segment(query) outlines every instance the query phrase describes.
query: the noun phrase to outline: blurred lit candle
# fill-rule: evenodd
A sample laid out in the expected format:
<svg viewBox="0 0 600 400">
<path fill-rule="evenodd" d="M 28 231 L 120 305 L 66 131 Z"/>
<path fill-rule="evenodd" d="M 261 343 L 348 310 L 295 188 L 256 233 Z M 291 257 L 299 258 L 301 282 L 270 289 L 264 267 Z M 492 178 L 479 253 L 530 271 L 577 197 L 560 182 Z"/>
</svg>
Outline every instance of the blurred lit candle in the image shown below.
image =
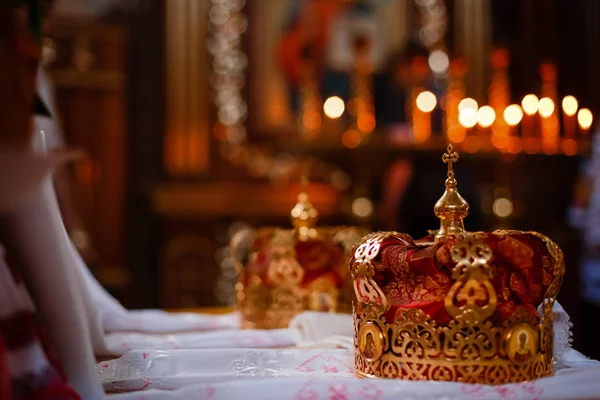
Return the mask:
<svg viewBox="0 0 600 400">
<path fill-rule="evenodd" d="M 516 128 L 522 120 L 524 115 L 521 107 L 516 104 L 509 105 L 504 111 L 503 116 L 504 120 L 509 127 L 509 137 L 505 139 L 507 144 L 509 148 L 509 151 L 518 149 L 521 150 L 521 140 L 518 135 L 514 135 L 518 128 Z"/>
<path fill-rule="evenodd" d="M 542 120 L 542 138 L 548 138 L 552 133 L 548 126 L 547 121 L 552 115 L 555 110 L 555 105 L 553 101 L 549 97 L 545 97 L 540 100 L 538 106 L 538 113 Z"/>
<path fill-rule="evenodd" d="M 473 128 L 477 123 L 477 110 L 470 108 L 466 108 L 459 112 L 459 122 L 462 127 L 466 129 L 467 129 L 467 134 L 469 129 Z"/>
<path fill-rule="evenodd" d="M 564 97 L 562 101 L 563 121 L 565 132 L 565 138 L 574 138 L 576 133 L 576 125 L 575 116 L 577 113 L 578 107 L 578 103 L 577 99 L 573 96 L 569 95 Z"/>
<path fill-rule="evenodd" d="M 490 105 L 481 106 L 477 111 L 476 115 L 477 119 L 477 123 L 484 133 L 492 126 L 496 118 L 496 114 L 494 109 Z"/>
<path fill-rule="evenodd" d="M 331 96 L 325 100 L 323 106 L 323 110 L 326 117 L 327 117 L 324 122 L 324 130 L 327 136 L 337 135 L 341 131 L 340 118 L 345 112 L 345 105 L 344 100 L 337 96 Z M 326 131 L 330 130 L 330 132 Z"/>
<path fill-rule="evenodd" d="M 478 105 L 477 101 L 471 98 L 465 98 L 459 102 L 458 108 L 459 112 L 458 121 L 461 126 L 466 129 L 466 136 L 469 132 L 469 129 L 473 128 L 477 123 L 477 117 Z"/>
<path fill-rule="evenodd" d="M 580 130 L 583 135 L 587 135 L 588 132 L 593 122 L 593 116 L 590 110 L 586 108 L 581 108 L 577 114 L 577 121 L 579 125 Z"/>
<path fill-rule="evenodd" d="M 534 115 L 538 112 L 539 100 L 537 96 L 533 94 L 528 94 L 522 99 L 521 106 L 524 113 L 522 126 L 521 133 L 523 137 L 531 137 L 536 136 L 535 129 L 535 119 Z"/>
<path fill-rule="evenodd" d="M 437 104 L 436 96 L 431 91 L 422 91 L 416 98 L 415 102 L 416 106 L 413 110 L 413 128 L 415 140 L 418 143 L 422 143 L 428 140 L 431 136 L 431 113 L 435 108 Z"/>
</svg>

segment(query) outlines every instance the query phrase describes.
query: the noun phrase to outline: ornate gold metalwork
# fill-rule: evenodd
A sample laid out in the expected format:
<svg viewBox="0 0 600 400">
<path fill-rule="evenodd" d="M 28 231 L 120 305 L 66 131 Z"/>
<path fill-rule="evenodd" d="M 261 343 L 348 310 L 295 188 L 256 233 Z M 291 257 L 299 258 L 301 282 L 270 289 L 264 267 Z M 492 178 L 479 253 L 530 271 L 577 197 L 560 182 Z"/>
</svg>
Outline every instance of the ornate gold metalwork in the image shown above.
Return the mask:
<svg viewBox="0 0 600 400">
<path fill-rule="evenodd" d="M 318 212 L 313 206 L 308 197 L 308 196 L 305 190 L 298 195 L 298 201 L 291 212 L 291 220 L 292 224 L 296 230 L 298 238 L 301 240 L 307 240 L 316 237 L 317 233 L 314 227 L 318 219 Z M 307 178 L 303 176 L 303 186 L 307 187 Z"/>
<path fill-rule="evenodd" d="M 322 241 L 327 244 L 340 246 L 344 251 L 347 261 L 350 257 L 353 247 L 360 240 L 361 234 L 358 229 L 342 227 L 314 228 L 318 214 L 303 191 L 299 196 L 298 202 L 291 213 L 294 230 L 264 228 L 253 234 L 247 233 L 242 237 L 233 237 L 231 244 L 232 255 L 240 272 L 240 282 L 236 285 L 237 297 L 237 306 L 242 315 L 242 327 L 266 329 L 285 328 L 293 317 L 305 310 L 332 312 L 350 312 L 350 306 L 355 297 L 348 276 L 346 288 L 327 275 L 317 277 L 308 284 L 304 282 L 305 269 L 298 261 L 296 247 L 299 241 Z M 271 259 L 266 267 L 265 278 L 261 279 L 257 273 L 249 271 L 245 266 L 258 256 L 259 251 L 267 249 Z M 261 243 L 259 248 L 254 248 L 254 243 Z"/>
<path fill-rule="evenodd" d="M 456 264 L 451 275 L 454 282 L 445 299 L 446 310 L 453 319 L 447 326 L 441 326 L 419 309 L 400 310 L 393 321 L 387 321 L 388 300 L 374 279 L 375 265 L 372 261 L 378 256 L 382 243 L 387 240 L 411 241 L 409 237 L 395 233 L 376 233 L 367 236 L 358 243 L 350 267 L 357 292 L 357 305 L 354 309 L 355 363 L 357 374 L 367 377 L 398 378 L 412 380 L 433 380 L 496 384 L 525 381 L 551 375 L 553 371 L 553 317 L 552 308 L 564 271 L 563 257 L 560 248 L 543 235 L 532 233 L 547 245 L 553 264 L 553 282 L 545 295 L 541 320 L 539 322 L 527 312 L 520 311 L 496 326 L 489 318 L 497 305 L 496 294 L 490 280 L 494 272 L 492 250 L 482 240 L 484 233 L 464 233 L 448 239 L 443 243 L 450 248 L 452 259 Z M 510 234 L 514 232 L 494 232 L 499 235 Z"/>
<path fill-rule="evenodd" d="M 524 381 L 551 375 L 553 371 L 553 307 L 565 270 L 563 254 L 560 248 L 547 237 L 537 232 L 499 231 L 491 233 L 465 233 L 463 219 L 468 214 L 469 206 L 456 190 L 453 165 L 458 161 L 458 155 L 450 144 L 442 159 L 449 166 L 445 193 L 435 205 L 435 213 L 441 220 L 440 229 L 435 232 L 435 243 L 415 243 L 410 236 L 393 232 L 378 232 L 367 235 L 356 245 L 350 267 L 358 304 L 353 306 L 354 324 L 355 366 L 357 374 L 368 377 L 398 378 L 412 380 L 433 380 L 496 384 Z M 432 246 L 438 244 L 447 247 L 454 265 L 451 276 L 452 285 L 444 297 L 444 306 L 451 320 L 447 325 L 440 325 L 419 308 L 390 310 L 390 300 L 378 283 L 386 267 L 378 259 L 382 246 L 387 240 L 415 248 Z M 519 310 L 502 322 L 496 323 L 491 319 L 498 302 L 498 295 L 504 298 L 511 293 L 496 293 L 492 281 L 496 270 L 492 248 L 484 242 L 488 236 L 507 236 L 516 234 L 538 238 L 545 244 L 547 251 L 544 262 L 552 264 L 552 280 L 543 296 L 541 318 L 537 318 L 524 310 Z M 411 268 L 401 256 L 396 262 L 401 265 L 388 266 L 393 271 Z M 392 279 L 402 279 L 403 273 L 394 273 Z"/>
<path fill-rule="evenodd" d="M 437 201 L 434 207 L 435 214 L 440 220 L 440 227 L 434 239 L 438 241 L 447 236 L 459 234 L 465 232 L 463 219 L 468 215 L 469 209 L 469 205 L 457 191 L 457 183 L 454 174 L 453 164 L 459 161 L 459 155 L 454 150 L 452 144 L 448 144 L 447 151 L 442 157 L 442 161 L 448 165 L 447 179 L 445 183 L 445 191 L 441 198 Z"/>
<path fill-rule="evenodd" d="M 451 248 L 451 256 L 456 265 L 453 271 L 452 278 L 456 280 L 444 300 L 446 310 L 452 318 L 466 315 L 477 320 L 485 320 L 491 316 L 496 308 L 497 300 L 495 291 L 490 281 L 491 269 L 488 263 L 492 257 L 492 250 L 474 235 L 460 234 L 455 245 Z M 461 306 L 456 306 L 456 301 L 461 302 Z"/>
</svg>

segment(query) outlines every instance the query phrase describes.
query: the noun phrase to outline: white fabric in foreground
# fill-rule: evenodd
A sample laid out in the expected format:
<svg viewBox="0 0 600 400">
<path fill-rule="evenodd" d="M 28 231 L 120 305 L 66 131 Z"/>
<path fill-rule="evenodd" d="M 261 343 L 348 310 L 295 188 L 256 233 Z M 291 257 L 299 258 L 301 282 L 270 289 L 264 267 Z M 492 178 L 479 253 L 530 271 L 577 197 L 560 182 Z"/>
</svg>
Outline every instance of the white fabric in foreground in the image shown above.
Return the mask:
<svg viewBox="0 0 600 400">
<path fill-rule="evenodd" d="M 102 392 L 94 370 L 95 360 L 92 347 L 89 340 L 92 334 L 82 297 L 82 289 L 70 270 L 69 242 L 64 240 L 66 233 L 61 219 L 58 205 L 50 177 L 46 176 L 35 191 L 21 207 L 15 209 L 6 216 L 7 241 L 11 243 L 12 254 L 21 267 L 28 285 L 28 291 L 36 302 L 37 308 L 43 317 L 50 340 L 69 382 L 84 399 L 98 399 L 102 397 Z M 33 140 L 32 153 L 42 155 L 46 154 L 44 133 L 36 130 Z"/>
<path fill-rule="evenodd" d="M 239 319 L 234 315 L 223 316 L 190 314 L 172 314 L 157 310 L 128 311 L 97 282 L 71 243 L 66 232 L 60 239 L 65 246 L 69 248 L 69 267 L 73 272 L 81 293 L 81 301 L 88 321 L 89 329 L 94 349 L 97 354 L 110 354 L 109 349 L 104 337 L 104 332 L 124 331 L 156 333 L 193 332 L 220 329 L 235 329 L 239 327 Z M 63 145 L 60 122 L 56 110 L 53 87 L 48 75 L 40 68 L 38 76 L 38 92 L 54 115 L 53 119 L 41 117 L 35 118 L 35 134 L 42 132 L 49 152 Z M 60 162 L 64 162 L 68 156 L 62 155 L 45 158 L 28 160 L 33 166 L 29 175 L 14 174 L 23 181 L 37 183 L 50 172 L 50 168 Z M 55 208 L 53 217 L 61 219 L 59 210 Z M 0 163 L 4 160 L 8 157 L 0 157 Z"/>
<path fill-rule="evenodd" d="M 110 318 L 121 315 L 121 321 L 132 323 L 135 319 L 135 314 L 151 316 L 155 315 L 166 320 L 169 315 L 175 316 L 174 323 L 186 322 L 186 317 L 190 319 L 189 323 L 198 322 L 197 330 L 204 332 L 194 332 L 167 334 L 152 334 L 145 332 L 115 332 L 106 334 L 104 345 L 108 350 L 101 353 L 119 355 L 131 350 L 247 348 L 275 348 L 288 347 L 330 349 L 340 348 L 353 349 L 353 324 L 351 315 L 308 311 L 300 314 L 291 321 L 288 329 L 272 330 L 249 330 L 227 329 L 228 326 L 236 327 L 239 317 L 237 313 L 216 316 L 192 314 L 185 316 L 166 314 L 160 311 L 149 311 L 115 313 L 107 314 Z M 571 324 L 569 316 L 559 304 L 555 303 L 554 308 L 555 320 L 554 325 L 555 357 L 557 361 L 561 361 L 565 352 L 571 348 Z M 151 317 L 145 321 L 151 325 Z M 157 327 L 157 332 L 165 327 Z"/>
<path fill-rule="evenodd" d="M 307 311 L 300 314 L 293 318 L 289 325 L 296 346 L 303 348 L 353 348 L 353 320 L 352 315 L 346 314 L 337 314 L 322 312 Z"/>
<path fill-rule="evenodd" d="M 110 354 L 123 354 L 130 350 L 207 349 L 250 348 L 275 348 L 290 347 L 294 345 L 292 332 L 288 329 L 281 329 L 277 330 L 218 330 L 210 332 L 186 333 L 163 335 L 155 335 L 144 333 L 113 333 L 105 335 Z"/>
<path fill-rule="evenodd" d="M 378 379 L 359 379 L 354 377 L 353 366 L 353 352 L 345 350 L 274 350 L 270 349 L 252 350 L 231 349 L 219 350 L 132 351 L 119 359 L 102 363 L 98 366 L 105 391 L 144 391 L 108 396 L 112 400 L 161 399 L 320 399 L 417 399 L 426 398 L 463 399 L 474 398 L 495 399 L 508 398 L 531 399 L 537 398 L 566 399 L 595 398 L 600 391 L 600 363 L 588 359 L 571 349 L 563 365 L 557 365 L 555 376 L 525 383 L 496 386 L 433 382 L 418 382 Z"/>
</svg>

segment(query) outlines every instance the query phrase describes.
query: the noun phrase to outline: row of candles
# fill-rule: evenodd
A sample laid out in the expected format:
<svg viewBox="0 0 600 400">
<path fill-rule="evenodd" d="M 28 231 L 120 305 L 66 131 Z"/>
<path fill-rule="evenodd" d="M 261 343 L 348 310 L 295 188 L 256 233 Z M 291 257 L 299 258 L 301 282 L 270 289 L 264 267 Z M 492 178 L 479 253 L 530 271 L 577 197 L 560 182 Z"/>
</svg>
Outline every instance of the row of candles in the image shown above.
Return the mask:
<svg viewBox="0 0 600 400">
<path fill-rule="evenodd" d="M 459 143 L 474 137 L 491 137 L 491 143 L 500 150 L 517 153 L 523 150 L 534 153 L 542 150 L 547 153 L 554 153 L 558 150 L 559 136 L 559 124 L 557 107 L 552 99 L 548 97 L 539 98 L 534 94 L 528 94 L 522 99 L 521 104 L 511 104 L 502 109 L 496 110 L 488 105 L 479 106 L 476 100 L 469 98 L 464 98 L 458 102 L 458 119 L 453 124 L 447 120 L 447 134 L 450 141 Z M 587 139 L 593 120 L 593 113 L 588 108 L 579 108 L 579 102 L 573 95 L 567 95 L 561 101 L 564 134 L 562 144 L 565 154 L 577 154 L 577 140 Z M 413 122 L 427 120 L 424 127 L 430 127 L 431 114 L 438 104 L 436 96 L 428 91 L 422 91 L 416 98 L 413 110 Z M 414 133 L 416 142 L 425 142 L 431 137 L 431 129 Z M 526 144 L 525 149 L 522 144 L 523 140 Z"/>
<path fill-rule="evenodd" d="M 558 111 L 554 101 L 548 97 L 539 98 L 534 94 L 528 94 L 522 99 L 521 104 L 511 104 L 498 111 L 488 105 L 480 106 L 474 98 L 464 98 L 458 102 L 458 121 L 453 127 L 448 120 L 446 129 L 449 140 L 455 143 L 461 143 L 473 136 L 490 136 L 493 145 L 499 149 L 514 152 L 519 152 L 522 148 L 515 149 L 515 143 L 524 140 L 533 145 L 525 151 L 537 152 L 536 143 L 545 143 L 547 152 L 555 152 L 559 138 Z M 587 108 L 579 108 L 579 102 L 573 95 L 563 97 L 561 104 L 564 135 L 567 153 L 577 153 L 575 140 L 586 139 L 593 122 L 593 113 Z M 416 96 L 412 116 L 415 142 L 422 143 L 430 139 L 432 113 L 440 104 L 435 94 L 429 91 L 422 91 Z M 344 113 L 346 108 L 343 99 L 333 95 L 324 102 L 323 109 L 325 116 L 332 120 L 340 118 Z M 342 140 L 347 147 L 354 147 L 348 130 Z"/>
</svg>

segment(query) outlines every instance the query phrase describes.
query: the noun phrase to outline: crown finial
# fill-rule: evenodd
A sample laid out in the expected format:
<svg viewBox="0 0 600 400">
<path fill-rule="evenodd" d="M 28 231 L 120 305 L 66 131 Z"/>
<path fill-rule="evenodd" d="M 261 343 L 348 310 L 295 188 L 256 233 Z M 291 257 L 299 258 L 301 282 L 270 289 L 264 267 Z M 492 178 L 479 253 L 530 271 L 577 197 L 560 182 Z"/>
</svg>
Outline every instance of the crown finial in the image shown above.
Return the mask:
<svg viewBox="0 0 600 400">
<path fill-rule="evenodd" d="M 445 154 L 443 154 L 442 161 L 448 165 L 447 178 L 445 184 L 446 189 L 443 195 L 436 203 L 434 207 L 435 214 L 440 220 L 440 227 L 435 236 L 435 240 L 437 241 L 445 237 L 465 232 L 463 219 L 468 215 L 469 209 L 469 205 L 457 191 L 457 182 L 455 178 L 454 168 L 454 164 L 458 162 L 459 156 L 450 143 Z"/>
<path fill-rule="evenodd" d="M 291 212 L 291 222 L 297 232 L 298 238 L 301 240 L 306 240 L 316 236 L 316 231 L 314 228 L 318 218 L 318 213 L 310 201 L 307 194 L 308 182 L 308 177 L 303 174 L 301 181 L 301 191 L 298 197 L 298 201 Z"/>
</svg>

